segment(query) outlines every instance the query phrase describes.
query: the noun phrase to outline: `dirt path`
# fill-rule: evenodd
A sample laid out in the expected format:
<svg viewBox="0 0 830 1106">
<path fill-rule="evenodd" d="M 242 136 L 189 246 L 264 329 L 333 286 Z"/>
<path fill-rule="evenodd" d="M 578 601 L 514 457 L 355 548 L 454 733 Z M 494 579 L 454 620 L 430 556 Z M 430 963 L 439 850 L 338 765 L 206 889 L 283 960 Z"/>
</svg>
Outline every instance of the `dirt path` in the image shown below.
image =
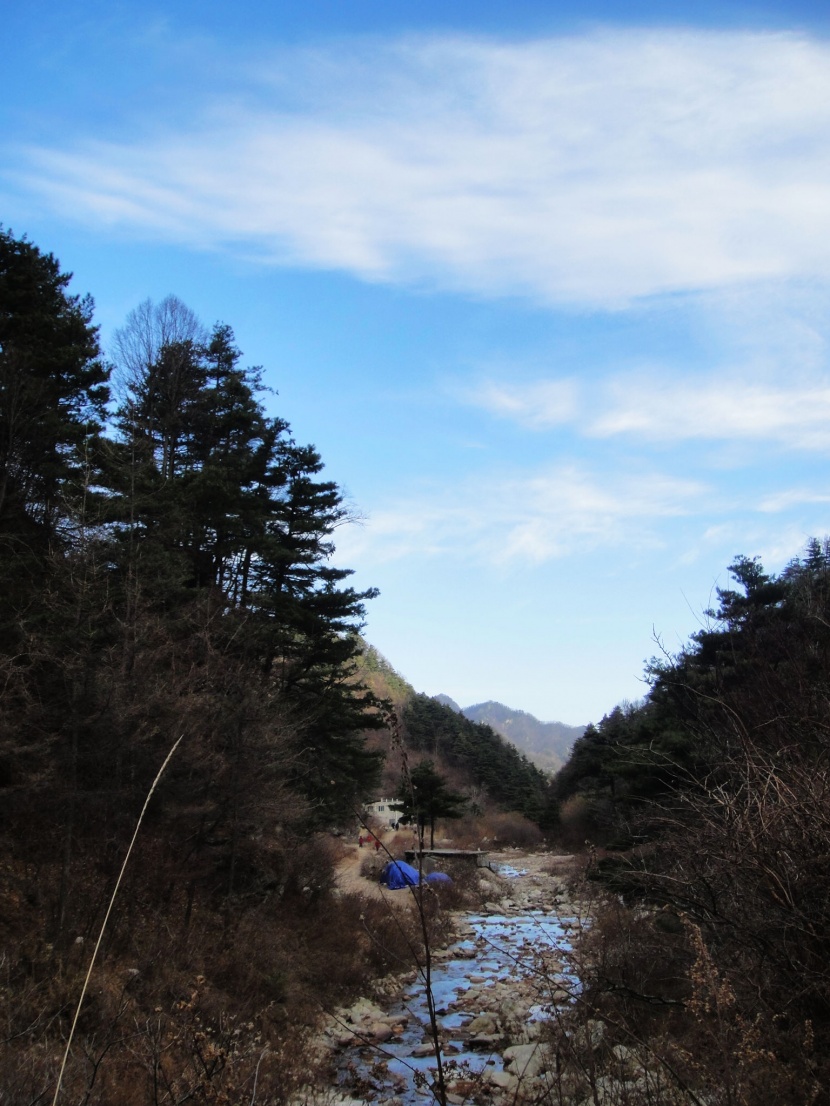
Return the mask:
<svg viewBox="0 0 830 1106">
<path fill-rule="evenodd" d="M 390 895 L 378 882 L 376 876 L 362 876 L 360 870 L 365 860 L 377 858 L 377 870 L 390 858 L 402 858 L 406 848 L 411 846 L 410 835 L 392 830 L 377 832 L 382 848 L 375 850 L 374 844 L 364 844 L 362 848 L 356 843 L 346 845 L 346 852 L 337 867 L 336 880 L 338 888 L 345 894 L 359 893 L 372 898 L 385 899 Z"/>
<path fill-rule="evenodd" d="M 370 880 L 360 874 L 360 867 L 367 853 L 366 846 L 359 848 L 357 844 L 347 846 L 348 851 L 339 863 L 336 872 L 336 880 L 338 888 L 345 894 L 358 893 L 373 896 L 380 896 L 380 887 L 377 881 Z"/>
</svg>

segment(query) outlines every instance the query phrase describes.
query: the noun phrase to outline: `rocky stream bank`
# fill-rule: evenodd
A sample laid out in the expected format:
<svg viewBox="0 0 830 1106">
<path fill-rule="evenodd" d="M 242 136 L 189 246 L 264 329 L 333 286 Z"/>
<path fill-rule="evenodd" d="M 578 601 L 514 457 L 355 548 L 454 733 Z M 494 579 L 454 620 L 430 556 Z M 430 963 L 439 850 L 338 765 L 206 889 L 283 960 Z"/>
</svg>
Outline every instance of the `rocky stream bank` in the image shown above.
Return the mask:
<svg viewBox="0 0 830 1106">
<path fill-rule="evenodd" d="M 454 943 L 433 952 L 432 985 L 447 1101 L 455 1106 L 473 1099 L 499 1105 L 518 1098 L 536 1099 L 546 1089 L 548 1061 L 544 1024 L 568 1007 L 579 986 L 569 959 L 572 938 L 585 923 L 585 905 L 574 899 L 568 888 L 571 875 L 570 858 L 544 854 L 506 853 L 493 857 L 492 869 L 478 872 L 484 906 L 480 910 L 455 915 Z M 437 1061 L 422 971 L 380 981 L 373 994 L 330 1016 L 318 1042 L 326 1050 L 334 1081 L 325 1096 L 329 1102 L 375 1102 L 382 1106 L 412 1106 L 431 1097 L 437 1076 Z M 412 891 L 396 891 L 393 896 L 412 895 Z"/>
</svg>

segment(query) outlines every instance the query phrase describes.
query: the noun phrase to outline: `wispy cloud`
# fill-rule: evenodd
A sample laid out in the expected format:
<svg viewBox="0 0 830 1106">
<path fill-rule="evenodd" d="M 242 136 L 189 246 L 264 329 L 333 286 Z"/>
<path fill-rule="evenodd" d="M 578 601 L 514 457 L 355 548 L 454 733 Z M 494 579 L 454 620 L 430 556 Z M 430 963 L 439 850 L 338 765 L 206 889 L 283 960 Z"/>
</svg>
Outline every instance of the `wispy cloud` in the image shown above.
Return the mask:
<svg viewBox="0 0 830 1106">
<path fill-rule="evenodd" d="M 102 141 L 79 134 L 55 147 L 21 150 L 17 185 L 96 225 L 103 223 L 207 249 L 230 250 L 271 263 L 337 268 L 368 280 L 416 282 L 482 294 L 527 294 L 542 302 L 609 305 L 656 294 L 800 277 L 830 278 L 830 44 L 801 35 L 633 30 L 514 43 L 458 37 L 359 42 L 275 57 L 271 67 L 239 61 L 250 81 L 243 95 L 236 72 L 226 104 L 220 86 L 189 125 L 152 121 L 135 141 Z"/>
<path fill-rule="evenodd" d="M 611 376 L 587 389 L 572 381 L 538 381 L 527 384 L 500 383 L 492 381 L 456 393 L 458 397 L 493 414 L 539 431 L 568 422 L 590 438 L 630 437 L 640 442 L 669 443 L 696 440 L 774 444 L 785 448 L 827 452 L 830 448 L 830 382 L 754 383 L 747 373 L 684 378 L 655 373 Z"/>
<path fill-rule="evenodd" d="M 588 422 L 587 433 L 597 437 L 631 435 L 659 442 L 699 439 L 722 441 L 760 441 L 792 448 L 827 451 L 830 446 L 827 428 L 830 423 L 830 384 L 780 386 L 753 384 L 745 379 L 725 378 L 663 382 L 656 380 L 619 380 L 611 384 L 608 408 Z"/>
<path fill-rule="evenodd" d="M 477 386 L 459 387 L 451 389 L 457 399 L 501 417 L 515 421 L 525 426 L 541 430 L 574 421 L 580 410 L 580 392 L 578 382 L 571 379 L 543 380 L 517 386 L 508 382 L 485 381 Z"/>
<path fill-rule="evenodd" d="M 533 565 L 606 545 L 640 548 L 662 545 L 658 531 L 667 518 L 692 514 L 711 497 L 711 490 L 701 482 L 652 473 L 600 477 L 575 465 L 561 465 L 531 474 L 496 480 L 484 473 L 448 491 L 442 488 L 405 499 L 389 510 L 377 509 L 361 529 L 345 533 L 338 544 L 338 556 L 360 560 L 363 564 L 412 556 L 449 556 L 505 566 Z"/>
<path fill-rule="evenodd" d="M 805 505 L 830 504 L 830 494 L 820 492 L 803 488 L 797 488 L 766 496 L 758 506 L 758 510 L 764 513 L 777 514 Z"/>
</svg>

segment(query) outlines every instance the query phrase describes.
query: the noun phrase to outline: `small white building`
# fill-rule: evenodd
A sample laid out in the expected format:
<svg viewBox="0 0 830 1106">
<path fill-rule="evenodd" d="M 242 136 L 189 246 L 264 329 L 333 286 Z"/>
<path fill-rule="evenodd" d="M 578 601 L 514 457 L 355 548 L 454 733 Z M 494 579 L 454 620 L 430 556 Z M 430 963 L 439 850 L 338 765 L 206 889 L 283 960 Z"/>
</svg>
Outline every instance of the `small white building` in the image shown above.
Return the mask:
<svg viewBox="0 0 830 1106">
<path fill-rule="evenodd" d="M 370 817 L 390 825 L 397 823 L 402 813 L 402 807 L 399 800 L 392 798 L 380 798 L 366 804 L 364 808 L 366 817 Z"/>
</svg>

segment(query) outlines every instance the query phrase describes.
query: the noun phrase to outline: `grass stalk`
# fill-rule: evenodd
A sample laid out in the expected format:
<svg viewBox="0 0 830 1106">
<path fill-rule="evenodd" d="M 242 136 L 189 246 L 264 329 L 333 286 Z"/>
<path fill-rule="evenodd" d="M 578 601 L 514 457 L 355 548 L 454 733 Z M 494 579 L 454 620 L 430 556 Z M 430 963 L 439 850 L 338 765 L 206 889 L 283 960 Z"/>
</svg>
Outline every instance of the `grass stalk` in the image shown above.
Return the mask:
<svg viewBox="0 0 830 1106">
<path fill-rule="evenodd" d="M 145 814 L 152 796 L 169 763 L 184 735 L 180 735 L 168 753 L 151 786 L 146 797 L 136 825 L 135 830 L 120 870 L 95 946 L 77 1005 L 64 1053 L 51 1106 L 57 1106 L 64 1073 L 81 1009 L 88 987 L 99 949 L 129 860 Z"/>
</svg>

